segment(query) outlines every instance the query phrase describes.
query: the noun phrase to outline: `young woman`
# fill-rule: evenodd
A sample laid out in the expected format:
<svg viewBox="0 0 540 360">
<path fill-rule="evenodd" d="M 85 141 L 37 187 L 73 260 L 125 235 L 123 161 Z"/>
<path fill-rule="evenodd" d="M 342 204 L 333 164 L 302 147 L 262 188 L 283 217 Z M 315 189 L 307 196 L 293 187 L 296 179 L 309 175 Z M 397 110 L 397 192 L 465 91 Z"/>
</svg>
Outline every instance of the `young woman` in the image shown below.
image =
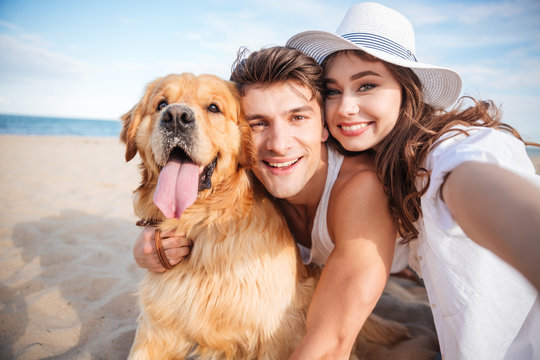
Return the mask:
<svg viewBox="0 0 540 360">
<path fill-rule="evenodd" d="M 470 99 L 472 107 L 443 111 L 455 102 L 461 90 L 460 76 L 452 70 L 422 63 L 416 60 L 413 28 L 407 19 L 395 11 L 376 3 L 361 3 L 351 7 L 335 34 L 318 31 L 303 32 L 292 37 L 286 45 L 313 57 L 324 66 L 326 87 L 325 114 L 329 130 L 337 146 L 347 152 L 368 151 L 373 154 L 378 175 L 390 200 L 392 214 L 397 218 L 400 234 L 410 247 L 410 265 L 423 277 L 431 304 L 443 359 L 540 359 L 540 305 L 537 291 L 523 276 L 500 257 L 521 271 L 539 288 L 540 282 L 537 260 L 540 256 L 540 181 L 526 153 L 524 143 L 514 129 L 501 122 L 497 110 L 492 103 Z"/>
</svg>

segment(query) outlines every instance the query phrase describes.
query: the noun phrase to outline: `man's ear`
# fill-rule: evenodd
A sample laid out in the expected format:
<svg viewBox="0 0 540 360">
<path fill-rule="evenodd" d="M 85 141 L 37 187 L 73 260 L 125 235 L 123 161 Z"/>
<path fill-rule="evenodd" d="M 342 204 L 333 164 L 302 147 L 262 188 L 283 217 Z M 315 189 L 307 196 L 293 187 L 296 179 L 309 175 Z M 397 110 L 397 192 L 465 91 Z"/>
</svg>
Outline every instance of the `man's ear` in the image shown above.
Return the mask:
<svg viewBox="0 0 540 360">
<path fill-rule="evenodd" d="M 323 126 L 321 137 L 321 142 L 325 142 L 328 138 L 329 136 L 329 132 L 326 123 L 324 123 Z"/>
</svg>

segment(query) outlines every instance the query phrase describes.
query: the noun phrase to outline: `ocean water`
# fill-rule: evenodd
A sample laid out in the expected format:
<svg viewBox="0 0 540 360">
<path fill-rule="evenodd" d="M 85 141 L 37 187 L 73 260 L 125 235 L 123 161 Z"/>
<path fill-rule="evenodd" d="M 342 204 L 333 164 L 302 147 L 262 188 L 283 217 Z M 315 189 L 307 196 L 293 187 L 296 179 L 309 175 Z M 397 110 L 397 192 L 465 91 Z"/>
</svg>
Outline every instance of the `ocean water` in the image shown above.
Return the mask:
<svg viewBox="0 0 540 360">
<path fill-rule="evenodd" d="M 530 156 L 540 157 L 540 148 L 536 147 L 527 146 L 527 152 L 529 155 Z"/>
<path fill-rule="evenodd" d="M 78 136 L 119 137 L 122 125 L 120 120 L 96 120 L 84 119 L 66 118 L 44 117 L 16 115 L 0 114 L 0 134 L 39 135 L 55 135 Z M 530 156 L 540 156 L 540 148 L 532 147 L 526 147 Z"/>
<path fill-rule="evenodd" d="M 0 134 L 38 135 L 55 135 L 78 136 L 119 137 L 122 126 L 120 120 L 99 120 L 64 118 L 30 116 L 16 115 L 0 114 Z"/>
</svg>

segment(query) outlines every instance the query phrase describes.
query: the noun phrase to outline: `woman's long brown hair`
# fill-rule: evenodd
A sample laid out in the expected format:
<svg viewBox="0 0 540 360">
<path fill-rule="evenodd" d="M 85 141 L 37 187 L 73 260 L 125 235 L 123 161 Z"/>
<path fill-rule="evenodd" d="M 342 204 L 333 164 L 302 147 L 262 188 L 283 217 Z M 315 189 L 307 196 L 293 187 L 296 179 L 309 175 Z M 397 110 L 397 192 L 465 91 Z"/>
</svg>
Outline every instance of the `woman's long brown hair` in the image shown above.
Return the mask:
<svg viewBox="0 0 540 360">
<path fill-rule="evenodd" d="M 424 166 L 428 153 L 440 143 L 439 139 L 445 134 L 452 132 L 454 136 L 464 132 L 468 136 L 467 131 L 454 129 L 456 125 L 488 127 L 503 130 L 513 135 L 527 145 L 540 146 L 539 144 L 524 141 L 520 135 L 512 126 L 501 122 L 501 112 L 492 101 L 479 101 L 469 97 L 462 97 L 453 109 L 447 112 L 442 109 L 425 104 L 420 80 L 411 69 L 384 62 L 383 63 L 402 87 L 402 100 L 397 122 L 389 134 L 378 144 L 377 151 L 367 150 L 372 153 L 377 174 L 389 198 L 391 212 L 397 224 L 402 243 L 406 243 L 417 238 L 419 233 L 416 224 L 422 214 L 420 198 L 427 191 L 430 181 L 430 173 Z M 357 56 L 366 61 L 381 61 L 363 51 L 346 50 L 352 56 Z M 354 153 L 346 150 L 332 137 L 329 142 L 342 153 L 349 155 Z M 325 69 L 331 62 L 336 52 L 322 62 Z M 473 102 L 471 106 L 464 108 L 465 101 Z"/>
</svg>

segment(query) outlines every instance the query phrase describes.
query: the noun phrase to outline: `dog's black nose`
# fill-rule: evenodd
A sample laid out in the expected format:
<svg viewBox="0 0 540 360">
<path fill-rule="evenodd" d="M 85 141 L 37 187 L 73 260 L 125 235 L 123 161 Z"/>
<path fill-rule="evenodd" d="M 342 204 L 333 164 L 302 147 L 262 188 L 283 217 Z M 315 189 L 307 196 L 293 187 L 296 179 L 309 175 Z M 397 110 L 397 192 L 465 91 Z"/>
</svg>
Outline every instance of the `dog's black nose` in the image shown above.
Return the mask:
<svg viewBox="0 0 540 360">
<path fill-rule="evenodd" d="M 163 127 L 170 131 L 179 130 L 183 131 L 195 124 L 195 115 L 193 111 L 188 107 L 184 105 L 171 105 L 164 111 L 162 116 L 161 123 Z"/>
</svg>

